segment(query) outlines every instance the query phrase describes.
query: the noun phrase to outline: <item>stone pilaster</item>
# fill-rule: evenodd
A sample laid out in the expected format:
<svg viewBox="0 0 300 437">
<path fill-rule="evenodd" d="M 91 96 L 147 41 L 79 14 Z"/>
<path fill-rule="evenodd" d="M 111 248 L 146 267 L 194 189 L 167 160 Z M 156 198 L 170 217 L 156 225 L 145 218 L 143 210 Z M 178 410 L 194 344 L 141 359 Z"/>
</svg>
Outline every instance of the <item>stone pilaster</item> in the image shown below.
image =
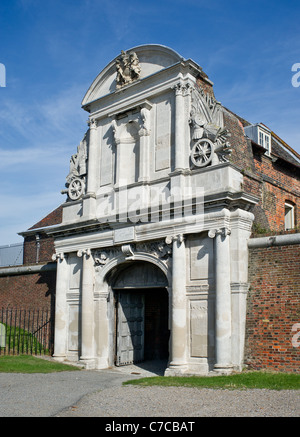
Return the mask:
<svg viewBox="0 0 300 437">
<path fill-rule="evenodd" d="M 170 363 L 165 375 L 168 375 L 184 373 L 187 367 L 187 359 L 186 355 L 187 351 L 187 336 L 186 291 L 186 257 L 185 244 L 183 235 L 179 235 L 172 238 L 173 247 L 172 250 L 172 279 L 171 302 L 171 340 Z"/>
<path fill-rule="evenodd" d="M 229 240 L 230 230 L 226 228 L 209 231 L 209 237 L 214 239 L 215 274 L 215 285 L 216 289 L 215 306 L 215 317 L 216 321 L 215 328 L 215 370 L 223 373 L 230 372 L 232 368 L 231 341 L 231 293 L 230 270 L 230 244 Z"/>
<path fill-rule="evenodd" d="M 57 274 L 56 285 L 55 308 L 55 322 L 54 345 L 54 353 L 53 357 L 58 361 L 62 361 L 66 359 L 67 351 L 66 352 L 67 344 L 67 316 L 66 299 L 66 295 L 68 288 L 68 266 L 66 256 L 62 253 L 52 255 L 52 259 L 57 261 Z"/>
<path fill-rule="evenodd" d="M 85 250 L 79 250 L 77 254 L 79 257 L 83 256 L 82 279 L 82 293 L 81 316 L 81 353 L 80 360 L 84 363 L 86 368 L 94 368 L 95 363 L 94 356 L 94 261 L 90 249 Z"/>
<path fill-rule="evenodd" d="M 97 179 L 98 159 L 98 155 L 97 132 L 97 121 L 92 118 L 89 122 L 89 137 L 88 160 L 87 187 L 86 196 L 84 196 L 83 205 L 83 212 L 84 216 L 89 219 L 94 217 L 96 213 L 96 197 L 97 185 L 98 177 Z"/>
<path fill-rule="evenodd" d="M 182 83 L 179 82 L 175 87 L 175 171 L 181 170 L 186 168 L 185 161 L 185 121 L 184 98 L 184 90 L 185 88 Z"/>
</svg>

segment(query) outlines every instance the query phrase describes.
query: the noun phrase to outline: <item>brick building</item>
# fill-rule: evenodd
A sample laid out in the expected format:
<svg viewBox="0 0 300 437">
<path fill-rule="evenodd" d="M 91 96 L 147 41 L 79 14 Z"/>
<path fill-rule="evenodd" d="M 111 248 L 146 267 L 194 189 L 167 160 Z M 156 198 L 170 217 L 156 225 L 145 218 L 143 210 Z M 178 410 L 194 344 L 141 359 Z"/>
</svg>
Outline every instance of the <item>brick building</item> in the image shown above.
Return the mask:
<svg viewBox="0 0 300 437">
<path fill-rule="evenodd" d="M 220 174 L 226 170 L 233 172 L 225 177 L 217 192 L 207 190 L 204 194 L 205 209 L 208 215 L 215 211 L 226 210 L 234 229 L 234 213 L 242 210 L 237 227 L 231 235 L 230 255 L 235 266 L 228 268 L 237 273 L 229 278 L 232 308 L 244 305 L 243 296 L 247 295 L 245 321 L 237 308 L 232 310 L 229 342 L 235 352 L 236 368 L 241 368 L 243 363 L 253 367 L 295 372 L 299 371 L 299 349 L 297 341 L 292 341 L 299 318 L 299 283 L 300 261 L 299 257 L 300 183 L 300 156 L 263 123 L 252 124 L 221 105 L 215 99 L 212 83 L 199 66 L 180 57 L 171 50 L 157 46 L 145 46 L 133 52 L 141 61 L 141 69 L 145 65 L 153 65 L 153 72 L 143 80 L 136 79 L 124 84 L 120 78 L 109 86 L 104 84 L 108 77 L 115 77 L 115 67 L 121 59 L 117 57 L 93 83 L 84 100 L 83 107 L 93 115 L 104 113 L 107 104 L 109 117 L 115 120 L 111 133 L 102 134 L 101 156 L 106 162 L 98 184 L 103 187 L 108 185 L 110 177 L 108 163 L 116 165 L 119 176 L 126 171 L 111 161 L 110 148 L 116 147 L 114 160 L 125 159 L 118 150 L 118 144 L 139 145 L 141 155 L 142 147 L 151 147 L 151 132 L 156 131 L 154 160 L 158 177 L 150 182 L 166 180 L 173 181 L 204 174 L 214 183 L 218 184 Z M 88 196 L 89 186 L 85 196 L 74 199 L 70 198 L 71 178 L 67 184 L 69 195 L 68 200 L 30 229 L 24 232 L 24 264 L 17 269 L 0 269 L 0 305 L 47 306 L 54 307 L 56 265 L 51 258 L 55 251 L 59 257 L 63 247 L 70 247 L 69 263 L 76 270 L 74 250 L 78 250 L 77 239 L 88 239 L 100 229 L 99 237 L 108 230 L 94 220 L 91 214 L 94 196 Z M 205 247 L 204 258 L 214 256 L 215 252 L 211 247 L 204 226 L 199 242 L 196 233 L 189 228 L 185 232 L 187 260 L 194 275 L 187 284 L 187 327 L 184 335 L 193 338 L 180 357 L 187 356 L 185 364 L 171 363 L 176 344 L 170 344 L 169 371 L 182 367 L 192 374 L 212 369 L 218 341 L 214 326 L 216 322 L 214 303 L 215 283 L 213 277 L 199 277 L 197 272 L 207 267 L 192 259 L 194 248 Z M 168 311 L 168 293 L 162 290 L 172 289 L 154 269 L 152 275 L 159 284 L 161 292 L 155 299 L 149 299 L 153 284 L 139 283 L 139 287 L 145 288 L 144 300 L 152 303 L 145 306 L 145 359 L 157 356 L 168 356 L 165 331 L 176 330 L 170 317 L 167 328 L 163 321 Z M 105 294 L 107 302 L 112 298 L 123 300 L 128 279 L 127 268 L 131 269 L 131 276 L 144 277 L 152 273 L 141 264 L 131 265 L 128 260 L 135 257 L 141 263 L 146 260 L 138 240 L 125 240 L 121 251 L 129 253 L 114 281 L 113 294 Z M 69 289 L 69 316 L 72 323 L 78 325 L 78 332 L 69 333 L 69 356 L 77 356 L 79 330 L 88 328 L 79 326 L 77 299 L 81 289 L 78 283 Z M 109 330 L 107 347 L 113 349 L 116 335 L 109 325 L 101 325 L 100 315 L 113 310 L 104 302 L 104 293 L 99 289 L 93 296 L 99 307 L 96 313 L 97 329 Z M 213 120 L 223 135 L 214 133 L 214 140 L 204 133 L 211 105 L 219 116 Z M 144 165 L 136 177 L 132 166 L 130 176 L 132 184 L 148 184 Z M 234 260 L 236 248 L 244 238 L 249 241 L 248 255 L 243 254 L 240 260 Z M 211 150 L 204 150 L 204 164 L 195 162 L 199 157 L 196 146 L 200 144 L 204 135 Z M 157 77 L 157 87 L 161 86 L 160 95 L 152 94 L 146 84 Z M 73 215 L 80 215 L 80 208 L 88 214 L 80 225 L 72 225 Z M 112 362 L 110 355 L 104 360 L 99 352 L 93 359 L 100 367 Z M 179 110 L 172 115 L 173 107 L 177 108 L 181 98 L 187 115 L 181 114 L 181 121 L 177 118 Z M 186 79 L 181 83 L 172 77 L 175 64 Z M 251 237 L 244 233 L 250 222 L 250 210 L 254 215 Z M 98 130 L 105 131 L 108 121 L 98 117 Z M 77 179 L 84 182 L 81 187 L 86 188 L 86 173 L 77 171 Z M 135 92 L 145 94 L 145 99 L 133 104 Z M 91 126 L 83 141 L 91 148 Z M 111 250 L 117 252 L 120 246 L 116 245 L 105 254 L 113 265 L 113 255 L 106 255 Z M 165 123 L 160 125 L 158 115 L 152 119 L 153 107 Z M 176 127 L 183 120 L 186 124 L 184 132 Z M 130 283 L 131 296 L 135 296 L 137 287 Z M 186 145 L 180 152 L 179 134 Z M 119 104 L 107 100 L 114 95 Z M 168 106 L 171 112 L 171 116 L 162 111 Z M 97 339 L 98 350 L 105 347 Z M 119 91 L 126 93 L 125 104 Z M 195 114 L 203 120 L 197 124 Z M 95 171 L 89 161 L 89 172 Z M 121 124 L 127 119 L 126 130 Z M 170 135 L 165 131 L 169 122 Z M 244 273 L 248 266 L 248 281 Z M 113 268 L 106 276 L 115 274 Z M 216 152 L 221 143 L 221 153 Z M 150 253 L 150 243 L 145 241 Z M 246 261 L 246 266 L 236 267 Z M 99 247 L 92 243 L 91 249 Z M 143 57 L 148 58 L 144 65 Z M 182 166 L 177 165 L 180 158 Z"/>
</svg>

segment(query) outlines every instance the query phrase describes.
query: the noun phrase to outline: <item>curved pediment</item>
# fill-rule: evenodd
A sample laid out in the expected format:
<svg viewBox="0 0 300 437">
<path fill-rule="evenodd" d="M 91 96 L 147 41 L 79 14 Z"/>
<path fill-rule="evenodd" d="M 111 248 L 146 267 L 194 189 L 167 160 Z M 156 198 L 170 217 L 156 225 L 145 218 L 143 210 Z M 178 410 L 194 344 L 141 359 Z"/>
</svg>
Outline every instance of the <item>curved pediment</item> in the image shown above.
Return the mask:
<svg viewBox="0 0 300 437">
<path fill-rule="evenodd" d="M 173 50 L 167 47 L 160 45 L 145 45 L 141 46 L 137 46 L 125 52 L 129 54 L 134 52 L 137 56 L 139 64 L 139 74 L 136 80 L 140 80 L 179 62 L 183 60 L 183 57 Z M 88 90 L 82 102 L 83 107 L 96 100 L 108 94 L 115 92 L 118 88 L 116 63 L 120 56 L 120 54 L 110 62 L 101 72 L 96 78 Z"/>
</svg>

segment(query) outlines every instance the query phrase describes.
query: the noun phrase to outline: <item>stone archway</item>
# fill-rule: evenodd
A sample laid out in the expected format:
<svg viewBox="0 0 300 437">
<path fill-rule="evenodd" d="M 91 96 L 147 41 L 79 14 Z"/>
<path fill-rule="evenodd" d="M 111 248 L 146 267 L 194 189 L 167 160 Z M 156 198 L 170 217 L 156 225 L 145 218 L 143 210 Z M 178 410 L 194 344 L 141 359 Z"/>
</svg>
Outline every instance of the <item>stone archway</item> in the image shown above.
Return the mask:
<svg viewBox="0 0 300 437">
<path fill-rule="evenodd" d="M 166 277 L 162 271 L 155 265 L 148 262 L 137 261 L 129 264 L 122 265 L 114 275 L 111 281 L 111 286 L 114 292 L 115 312 L 115 365 L 120 366 L 155 359 L 167 359 L 169 352 L 168 348 L 169 334 L 169 319 L 168 315 L 169 311 L 167 286 L 168 282 Z"/>
</svg>

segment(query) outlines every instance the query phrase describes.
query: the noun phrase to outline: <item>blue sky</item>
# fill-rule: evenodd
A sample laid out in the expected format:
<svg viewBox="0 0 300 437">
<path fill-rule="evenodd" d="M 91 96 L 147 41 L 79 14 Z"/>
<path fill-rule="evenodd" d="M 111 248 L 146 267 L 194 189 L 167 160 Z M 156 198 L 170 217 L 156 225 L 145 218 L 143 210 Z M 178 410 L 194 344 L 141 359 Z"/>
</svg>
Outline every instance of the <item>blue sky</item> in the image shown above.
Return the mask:
<svg viewBox="0 0 300 437">
<path fill-rule="evenodd" d="M 263 122 L 300 153 L 300 87 L 292 87 L 292 66 L 300 61 L 300 0 L 209 0 L 152 0 L 147 1 L 125 0 L 0 0 L 0 62 L 6 69 L 6 87 L 0 87 L 0 245 L 22 242 L 17 232 L 25 230 L 56 208 L 66 198 L 60 194 L 69 168 L 69 158 L 74 153 L 87 128 L 88 115 L 81 107 L 82 98 L 96 76 L 120 51 L 144 44 L 161 44 L 172 48 L 185 58 L 191 58 L 200 65 L 214 83 L 215 96 L 225 106 L 251 122 Z"/>
</svg>

